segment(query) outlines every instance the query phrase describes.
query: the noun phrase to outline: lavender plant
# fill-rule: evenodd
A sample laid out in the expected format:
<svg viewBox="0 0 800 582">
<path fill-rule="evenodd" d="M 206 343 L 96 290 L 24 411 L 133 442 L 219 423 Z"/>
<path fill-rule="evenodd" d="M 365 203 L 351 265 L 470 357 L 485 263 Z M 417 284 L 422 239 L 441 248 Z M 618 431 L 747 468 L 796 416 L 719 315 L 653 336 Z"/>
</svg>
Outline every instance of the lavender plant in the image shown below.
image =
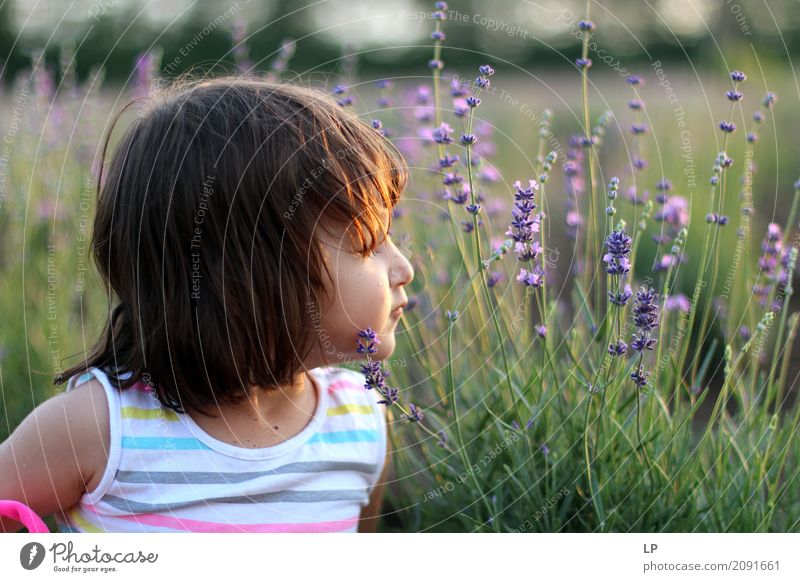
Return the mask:
<svg viewBox="0 0 800 582">
<path fill-rule="evenodd" d="M 634 97 L 622 105 L 632 113 L 630 160 L 601 155 L 613 114 L 607 111 L 592 125 L 588 87 L 592 61 L 588 50 L 598 26 L 586 16 L 577 25 L 584 43 L 574 64 L 580 77 L 582 126 L 568 141 L 569 149 L 550 152 L 552 111 L 537 117 L 540 130 L 530 176 L 510 179 L 508 192 L 494 182 L 475 180 L 489 168 L 495 148 L 474 130 L 490 98 L 483 92 L 503 78 L 489 65 L 481 66 L 472 82 L 448 71 L 444 56 L 447 6 L 440 2 L 435 7 L 431 85 L 412 94 L 426 96 L 415 120 L 423 127 L 392 126 L 392 135 L 418 135 L 430 146 L 403 149 L 415 166 L 431 168 L 427 178 L 438 181 L 438 200 L 419 193 L 418 198 L 445 206 L 439 220 L 449 223 L 450 246 L 434 233 L 439 221 L 402 222 L 412 238 L 432 241 L 429 257 L 451 262 L 452 268 L 413 296 L 421 304 L 404 318 L 402 343 L 419 365 L 402 371 L 401 392 L 425 403 L 424 420 L 393 431 L 398 475 L 414 475 L 391 488 L 393 507 L 414 508 L 400 513 L 401 529 L 448 531 L 517 531 L 535 513 L 540 516 L 527 531 L 795 531 L 800 524 L 799 443 L 792 429 L 800 419 L 800 405 L 788 403 L 786 382 L 798 315 L 789 308 L 796 255 L 782 246 L 795 225 L 797 192 L 786 225 L 769 224 L 759 252 L 749 249 L 742 223 L 753 215 L 752 155 L 759 136 L 744 122 L 732 121 L 746 97 L 744 72 L 733 71 L 725 95 L 731 111 L 716 127 L 722 132 L 722 148 L 712 161 L 705 221 L 697 219 L 696 205 L 666 176 L 677 169 L 663 163 L 652 199 L 647 190 L 652 113 L 645 113 L 643 76 L 631 75 L 625 80 Z M 576 241 L 573 267 L 550 265 L 548 240 L 555 225 L 546 212 L 550 174 L 557 159 L 563 169 L 567 236 Z M 740 195 L 737 265 L 722 286 L 719 276 L 734 263 L 724 241 L 730 232 L 729 174 L 736 165 L 730 154 L 744 143 L 748 183 Z M 603 203 L 598 184 L 603 159 L 628 176 L 608 180 Z M 762 123 L 778 100 L 770 93 L 752 119 Z M 443 102 L 442 84 L 449 80 L 453 107 Z M 551 507 L 546 504 L 561 487 L 570 492 Z M 490 213 L 502 201 L 508 210 Z M 445 317 L 432 320 L 440 305 Z M 401 418 L 415 417 L 416 406 Z"/>
</svg>

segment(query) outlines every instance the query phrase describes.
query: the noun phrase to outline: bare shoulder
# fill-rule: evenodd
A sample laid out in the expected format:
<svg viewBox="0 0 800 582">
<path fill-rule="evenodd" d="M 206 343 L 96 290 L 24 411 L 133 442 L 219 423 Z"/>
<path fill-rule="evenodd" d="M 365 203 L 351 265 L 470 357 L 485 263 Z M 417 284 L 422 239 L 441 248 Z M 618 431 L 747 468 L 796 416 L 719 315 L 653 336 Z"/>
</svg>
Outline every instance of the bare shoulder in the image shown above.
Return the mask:
<svg viewBox="0 0 800 582">
<path fill-rule="evenodd" d="M 65 421 L 70 425 L 70 431 L 85 461 L 81 463 L 86 486 L 85 491 L 89 492 L 93 491 L 103 475 L 108 458 L 111 444 L 110 440 L 110 419 L 108 399 L 103 386 L 99 380 L 93 378 L 60 395 L 64 400 L 63 408 Z"/>
<path fill-rule="evenodd" d="M 31 415 L 31 420 L 35 420 L 36 429 L 48 451 L 72 458 L 79 471 L 83 492 L 92 491 L 103 472 L 110 444 L 110 423 L 108 401 L 102 383 L 94 377 L 76 386 L 72 390 L 59 393 L 41 404 Z"/>
<path fill-rule="evenodd" d="M 85 492 L 93 490 L 104 470 L 110 439 L 108 403 L 102 383 L 94 379 L 77 386 L 73 390 L 55 395 L 35 408 L 0 446 L 0 474 L 4 476 L 0 481 L 0 499 L 11 499 L 24 502 L 40 515 L 44 516 L 73 507 Z"/>
</svg>

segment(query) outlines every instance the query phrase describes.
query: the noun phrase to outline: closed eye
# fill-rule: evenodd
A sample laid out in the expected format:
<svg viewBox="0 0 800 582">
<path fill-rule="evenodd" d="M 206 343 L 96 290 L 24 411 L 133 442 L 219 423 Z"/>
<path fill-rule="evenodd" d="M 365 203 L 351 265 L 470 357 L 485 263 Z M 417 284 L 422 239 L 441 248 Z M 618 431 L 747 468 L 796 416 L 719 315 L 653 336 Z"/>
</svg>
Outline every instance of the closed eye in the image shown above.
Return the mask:
<svg viewBox="0 0 800 582">
<path fill-rule="evenodd" d="M 385 245 L 389 242 L 392 235 L 392 231 L 390 229 L 383 241 L 376 246 L 374 250 L 366 253 L 365 258 L 367 258 L 373 255 L 383 254 Z"/>
</svg>

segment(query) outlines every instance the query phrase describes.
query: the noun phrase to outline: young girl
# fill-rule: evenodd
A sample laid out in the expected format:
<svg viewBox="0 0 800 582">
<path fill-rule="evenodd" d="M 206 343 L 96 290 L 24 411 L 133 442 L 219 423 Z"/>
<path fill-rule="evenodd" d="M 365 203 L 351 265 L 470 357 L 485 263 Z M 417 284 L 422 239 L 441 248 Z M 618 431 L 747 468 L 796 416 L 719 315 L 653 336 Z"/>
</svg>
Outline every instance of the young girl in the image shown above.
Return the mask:
<svg viewBox="0 0 800 582">
<path fill-rule="evenodd" d="M 389 238 L 392 211 L 407 181 L 400 155 L 383 136 L 323 94 L 301 87 L 250 80 L 224 78 L 176 86 L 152 100 L 122 136 L 106 172 L 101 171 L 92 244 L 93 257 L 113 304 L 106 330 L 86 360 L 55 379 L 67 389 L 36 408 L 0 447 L 0 499 L 22 501 L 41 516 L 54 514 L 61 532 L 375 532 L 388 465 L 385 408 L 375 390 L 366 390 L 364 374 L 331 365 L 363 359 L 356 351 L 358 331 L 371 326 L 380 341 L 374 359 L 385 359 L 395 348 L 394 332 L 407 298 L 403 287 L 414 278 L 411 265 Z M 20 530 L 21 524 L 5 517 L 0 523 L 4 532 Z"/>
</svg>

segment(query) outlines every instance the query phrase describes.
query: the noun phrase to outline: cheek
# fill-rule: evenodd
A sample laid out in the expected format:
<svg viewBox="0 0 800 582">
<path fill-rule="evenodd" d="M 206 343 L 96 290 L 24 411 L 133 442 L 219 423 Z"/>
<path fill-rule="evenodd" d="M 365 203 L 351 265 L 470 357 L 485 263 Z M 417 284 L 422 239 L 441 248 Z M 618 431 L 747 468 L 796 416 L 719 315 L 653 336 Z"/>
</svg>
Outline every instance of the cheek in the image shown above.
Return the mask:
<svg viewBox="0 0 800 582">
<path fill-rule="evenodd" d="M 332 303 L 323 314 L 323 325 L 331 336 L 335 337 L 340 351 L 350 351 L 350 343 L 355 350 L 356 332 L 369 326 L 379 332 L 385 328 L 391 306 L 391 296 L 387 281 L 378 270 L 355 265 L 342 266 L 337 270 L 335 292 Z"/>
</svg>

